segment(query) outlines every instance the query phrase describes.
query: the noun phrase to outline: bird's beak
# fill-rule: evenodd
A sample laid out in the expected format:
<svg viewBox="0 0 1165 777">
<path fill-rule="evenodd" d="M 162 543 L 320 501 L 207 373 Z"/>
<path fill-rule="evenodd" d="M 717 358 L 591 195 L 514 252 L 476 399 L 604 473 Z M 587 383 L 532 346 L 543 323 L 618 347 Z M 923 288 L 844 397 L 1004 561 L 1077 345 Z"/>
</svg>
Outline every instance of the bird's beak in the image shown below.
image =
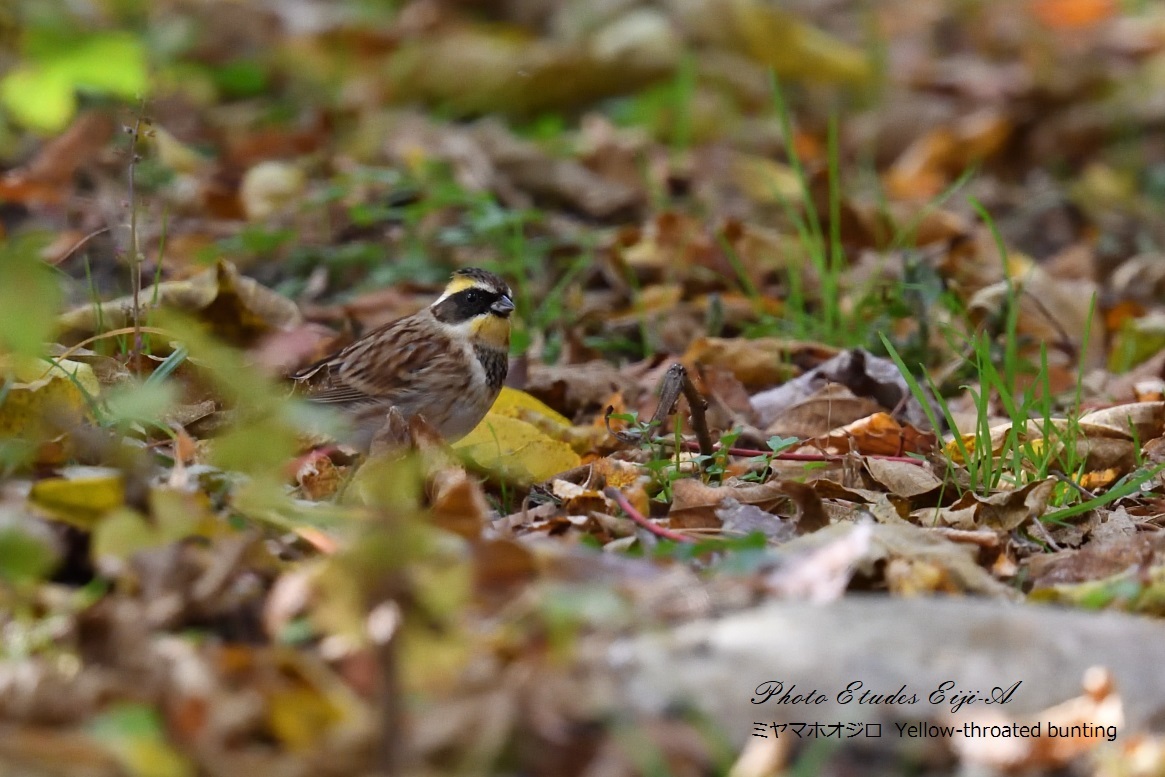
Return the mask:
<svg viewBox="0 0 1165 777">
<path fill-rule="evenodd" d="M 509 296 L 503 295 L 491 305 L 490 310 L 495 314 L 502 317 L 509 317 L 510 313 L 515 309 L 514 303 Z"/>
</svg>

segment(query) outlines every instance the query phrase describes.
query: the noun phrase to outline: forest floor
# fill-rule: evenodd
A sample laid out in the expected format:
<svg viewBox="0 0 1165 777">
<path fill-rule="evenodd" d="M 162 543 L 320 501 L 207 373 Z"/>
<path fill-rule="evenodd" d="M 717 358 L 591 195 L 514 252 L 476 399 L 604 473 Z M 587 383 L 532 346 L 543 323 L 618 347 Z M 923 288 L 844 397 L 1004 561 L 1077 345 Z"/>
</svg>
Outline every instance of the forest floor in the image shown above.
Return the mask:
<svg viewBox="0 0 1165 777">
<path fill-rule="evenodd" d="M 793 0 L 476 0 L 90 3 L 21 0 L 0 15 L 0 639 L 0 773 L 30 775 L 406 775 L 1165 774 L 1165 690 L 1156 664 L 1165 594 L 1165 12 L 1136 0 Z M 491 269 L 511 283 L 515 306 L 507 387 L 479 427 L 455 442 L 416 422 L 373 456 L 345 444 L 344 418 L 296 397 L 285 376 L 380 325 L 425 309 L 458 267 Z"/>
</svg>

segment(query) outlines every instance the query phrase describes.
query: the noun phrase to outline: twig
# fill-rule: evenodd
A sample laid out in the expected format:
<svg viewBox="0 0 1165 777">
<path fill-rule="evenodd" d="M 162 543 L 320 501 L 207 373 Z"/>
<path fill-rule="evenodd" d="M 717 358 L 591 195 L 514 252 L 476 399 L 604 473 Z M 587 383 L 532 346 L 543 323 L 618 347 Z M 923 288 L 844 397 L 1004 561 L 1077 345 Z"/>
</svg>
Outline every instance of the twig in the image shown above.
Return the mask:
<svg viewBox="0 0 1165 777">
<path fill-rule="evenodd" d="M 94 238 L 104 233 L 109 231 L 109 227 L 102 227 L 91 232 L 81 238 L 75 243 L 54 262 L 54 265 L 58 265 L 68 259 L 89 241 Z"/>
<path fill-rule="evenodd" d="M 403 752 L 404 734 L 404 706 L 402 702 L 405 692 L 402 686 L 400 659 L 400 621 L 403 617 L 403 609 L 397 599 L 389 599 L 374 610 L 381 610 L 383 619 L 393 618 L 396 622 L 386 625 L 388 633 L 384 638 L 376 640 L 375 651 L 380 671 L 379 705 L 380 721 L 380 738 L 377 754 L 381 774 L 390 777 L 401 774 L 405 760 Z"/>
<path fill-rule="evenodd" d="M 1092 500 L 1097 498 L 1097 495 L 1086 489 L 1077 482 L 1062 472 L 1056 471 L 1050 471 L 1049 474 L 1061 482 L 1065 483 L 1077 491 L 1086 500 Z"/>
<path fill-rule="evenodd" d="M 659 526 L 641 514 L 619 490 L 613 487 L 606 487 L 603 492 L 607 497 L 615 501 L 631 520 L 651 533 L 662 538 L 681 543 L 694 544 L 695 540 L 672 530 Z"/>
<path fill-rule="evenodd" d="M 1030 523 L 1029 534 L 1036 535 L 1036 539 L 1045 543 L 1054 551 L 1059 552 L 1063 549 L 1056 541 L 1038 516 Z"/>
<path fill-rule="evenodd" d="M 671 365 L 661 382 L 660 401 L 648 427 L 660 427 L 665 419 L 675 412 L 677 402 L 682 393 L 691 409 L 692 425 L 697 438 L 697 443 L 685 442 L 681 446 L 683 450 L 698 452 L 705 458 L 704 465 L 722 447 L 713 441 L 706 420 L 707 401 L 699 392 L 684 366 L 678 362 Z M 813 454 L 779 453 L 774 455 L 771 451 L 737 448 L 727 448 L 728 454 L 742 456 L 772 456 L 774 460 L 817 462 L 836 462 L 849 460 L 849 456 L 836 454 Z M 627 444 L 638 444 L 644 441 L 640 436 L 611 428 L 610 419 L 614 411 L 613 406 L 608 406 L 604 418 L 608 433 Z M 867 454 L 866 458 L 923 466 L 925 462 L 911 457 Z M 661 438 L 651 442 L 663 445 L 673 444 L 671 440 Z"/>
<path fill-rule="evenodd" d="M 711 457 L 715 449 L 707 423 L 705 413 L 707 402 L 695 386 L 683 365 L 677 362 L 670 366 L 660 384 L 660 400 L 648 427 L 661 427 L 666 419 L 675 412 L 679 398 L 682 394 L 688 403 L 692 419 L 692 423 L 699 445 L 697 449 L 704 457 Z M 635 436 L 612 430 L 609 421 L 614 408 L 608 407 L 605 419 L 608 431 L 621 441 L 633 444 L 640 442 Z"/>
<path fill-rule="evenodd" d="M 691 414 L 693 427 L 699 443 L 700 452 L 703 456 L 710 457 L 714 452 L 714 446 L 707 423 L 705 412 L 708 404 L 706 398 L 701 395 L 683 366 L 676 363 L 672 369 L 678 368 L 682 378 L 682 387 L 683 393 L 688 402 Z"/>
<path fill-rule="evenodd" d="M 141 257 L 139 249 L 137 222 L 136 165 L 140 158 L 137 152 L 142 125 L 150 122 L 144 116 L 144 100 L 132 128 L 126 126 L 126 132 L 131 135 L 130 158 L 128 169 L 128 196 L 130 212 L 130 238 L 129 242 L 132 294 L 132 313 L 134 332 L 134 339 L 131 353 L 135 373 L 140 374 L 140 358 L 142 347 L 141 309 L 140 296 L 142 288 L 141 265 Z"/>
<path fill-rule="evenodd" d="M 660 401 L 651 423 L 660 427 L 663 421 L 676 411 L 676 405 L 681 394 L 687 399 L 691 413 L 693 428 L 699 442 L 699 451 L 702 455 L 710 457 L 714 452 L 714 445 L 706 422 L 705 411 L 708 403 L 695 387 L 683 365 L 677 362 L 670 366 L 661 382 Z"/>
</svg>

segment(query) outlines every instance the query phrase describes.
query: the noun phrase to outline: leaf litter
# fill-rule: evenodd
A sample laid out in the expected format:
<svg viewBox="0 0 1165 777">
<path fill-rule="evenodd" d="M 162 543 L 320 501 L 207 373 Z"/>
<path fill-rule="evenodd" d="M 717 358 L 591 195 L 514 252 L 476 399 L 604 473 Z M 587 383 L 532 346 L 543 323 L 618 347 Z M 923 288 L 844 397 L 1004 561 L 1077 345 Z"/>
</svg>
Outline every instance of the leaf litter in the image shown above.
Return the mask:
<svg viewBox="0 0 1165 777">
<path fill-rule="evenodd" d="M 27 774 L 781 774 L 811 763 L 812 752 L 732 726 L 762 676 L 715 638 L 722 621 L 876 601 L 893 632 L 879 648 L 923 668 L 953 650 L 955 669 L 1003 662 L 1002 648 L 933 644 L 958 616 L 945 602 L 994 604 L 981 630 L 1004 644 L 1022 631 L 1052 654 L 1116 610 L 1161 618 L 1164 447 L 1160 247 L 1165 241 L 1155 205 L 1165 164 L 1155 138 L 1165 25 L 1154 7 L 1083 1 L 792 5 L 787 10 L 756 0 L 645 3 L 409 3 L 359 23 L 357 9 L 235 7 L 231 15 L 161 3 L 161 23 L 193 30 L 199 44 L 184 51 L 116 32 L 138 30 L 133 15 L 102 11 L 109 39 L 132 43 L 132 73 L 87 79 L 27 41 L 5 52 L 22 66 L 0 80 L 0 765 Z M 511 382 L 481 426 L 450 446 L 418 419 L 390 418 L 369 457 L 344 446 L 343 419 L 297 402 L 281 376 L 385 322 L 422 308 L 452 268 L 482 264 L 505 275 L 516 289 Z M 1118 726 L 1122 737 L 1070 736 L 1008 748 L 996 741 L 952 738 L 923 753 L 878 745 L 904 769 L 1150 773 L 1165 762 L 1137 655 L 1030 692 L 1023 709 L 970 710 L 974 723 Z M 682 634 L 706 637 L 706 665 L 734 669 L 736 683 L 708 682 L 695 700 L 663 692 L 653 708 L 629 690 L 667 662 Z M 115 105 L 126 76 L 137 77 L 139 44 L 163 64 L 142 106 Z M 23 85 L 39 73 L 69 72 L 52 110 Z M 823 768 L 873 773 L 841 745 Z M 648 661 L 626 683 L 618 651 L 643 648 Z M 872 678 L 888 653 L 841 654 Z M 692 704 L 725 737 L 666 710 Z M 103 97 L 77 111 L 70 94 L 80 88 Z M 1140 622 L 1105 621 L 1114 641 Z M 929 630 L 919 601 L 938 598 Z"/>
</svg>

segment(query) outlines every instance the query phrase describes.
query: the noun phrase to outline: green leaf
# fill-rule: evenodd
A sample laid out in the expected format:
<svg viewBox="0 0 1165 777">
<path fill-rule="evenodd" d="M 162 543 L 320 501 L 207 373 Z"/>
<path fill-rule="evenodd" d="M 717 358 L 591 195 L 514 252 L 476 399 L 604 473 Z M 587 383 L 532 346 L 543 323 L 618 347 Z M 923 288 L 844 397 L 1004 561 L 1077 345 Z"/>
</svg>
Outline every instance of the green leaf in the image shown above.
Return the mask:
<svg viewBox="0 0 1165 777">
<path fill-rule="evenodd" d="M 51 572 L 58 562 L 58 553 L 47 530 L 35 523 L 27 516 L 11 513 L 1 513 L 0 518 L 0 578 L 10 583 L 42 580 Z"/>
<path fill-rule="evenodd" d="M 110 708 L 95 719 L 90 725 L 90 729 L 98 740 L 114 753 L 127 773 L 135 777 L 194 777 L 196 770 L 167 740 L 162 720 L 157 711 L 144 705 L 125 703 Z"/>
<path fill-rule="evenodd" d="M 175 404 L 177 390 L 175 384 L 149 380 L 139 384 L 131 383 L 120 386 L 110 392 L 106 400 L 107 419 L 112 423 L 117 424 L 139 423 L 144 424 L 160 423 L 166 412 Z"/>
<path fill-rule="evenodd" d="M 51 32 L 35 30 L 29 32 L 23 49 L 24 63 L 0 80 L 0 102 L 18 122 L 40 131 L 55 132 L 64 128 L 76 111 L 76 90 L 83 90 L 129 99 L 142 95 L 148 89 L 148 70 L 144 44 L 128 32 L 110 31 L 70 39 Z"/>
<path fill-rule="evenodd" d="M 28 66 L 14 69 L 0 81 L 0 104 L 9 111 L 17 122 L 33 129 L 48 132 L 58 131 L 67 125 L 76 110 L 76 100 L 73 87 L 64 73 Z"/>
<path fill-rule="evenodd" d="M 0 350 L 26 356 L 37 356 L 43 351 L 43 347 L 53 331 L 61 294 L 54 271 L 39 259 L 39 240 L 28 237 L 0 243 Z"/>
</svg>

